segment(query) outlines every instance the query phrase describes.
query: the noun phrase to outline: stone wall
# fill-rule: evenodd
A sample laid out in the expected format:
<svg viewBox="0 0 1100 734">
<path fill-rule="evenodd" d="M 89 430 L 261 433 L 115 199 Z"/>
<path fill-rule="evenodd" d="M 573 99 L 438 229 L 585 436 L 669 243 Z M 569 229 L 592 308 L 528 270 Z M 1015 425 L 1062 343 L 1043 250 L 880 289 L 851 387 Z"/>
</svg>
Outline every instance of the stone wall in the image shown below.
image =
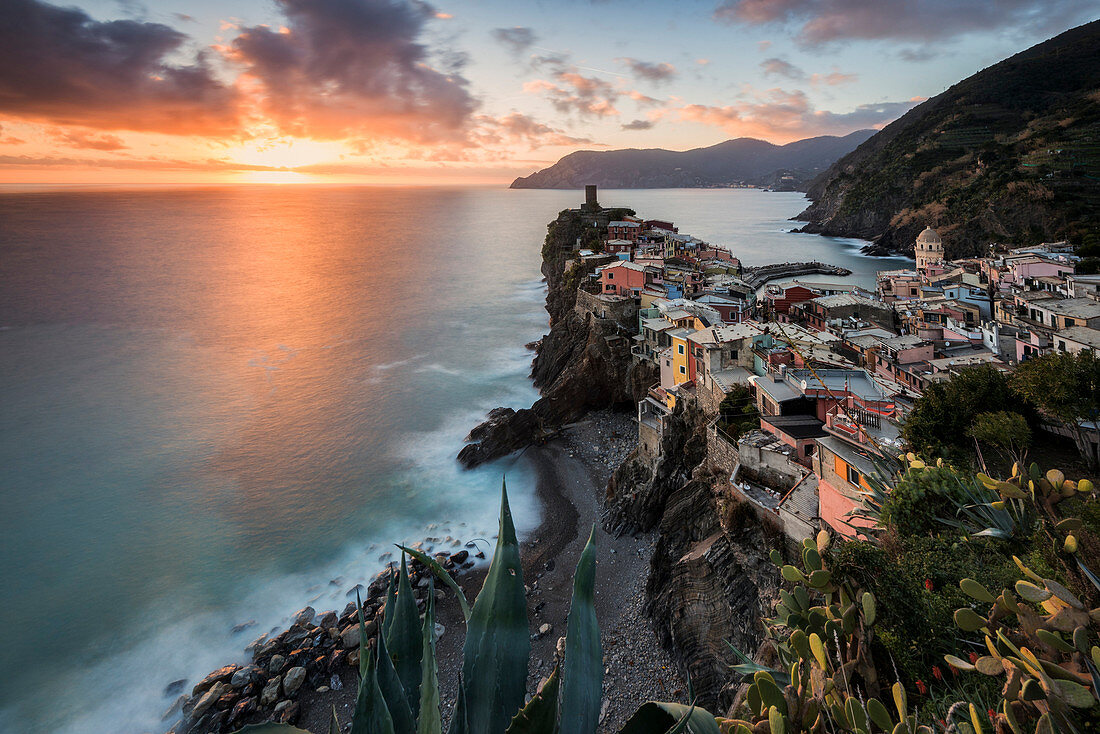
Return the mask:
<svg viewBox="0 0 1100 734">
<path fill-rule="evenodd" d="M 717 416 L 719 405 L 725 397 L 725 394 L 712 379 L 709 388 L 701 381 L 696 381 L 696 395 L 700 407 L 708 417 Z"/>
<path fill-rule="evenodd" d="M 747 472 L 749 476 L 760 483 L 783 492 L 792 487 L 802 478 L 804 470 L 801 470 L 783 454 L 763 448 L 759 448 L 742 442 L 738 447 L 742 470 Z"/>
<path fill-rule="evenodd" d="M 707 426 L 707 461 L 710 468 L 724 472 L 727 478 L 732 475 L 740 459 L 738 447 L 719 434 L 717 427 L 713 423 Z"/>
<path fill-rule="evenodd" d="M 614 296 L 610 297 L 591 293 L 579 288 L 574 308 L 577 314 L 584 318 L 591 314 L 598 318 L 616 321 L 632 333 L 636 332 L 637 324 L 637 305 L 633 299 Z"/>
</svg>

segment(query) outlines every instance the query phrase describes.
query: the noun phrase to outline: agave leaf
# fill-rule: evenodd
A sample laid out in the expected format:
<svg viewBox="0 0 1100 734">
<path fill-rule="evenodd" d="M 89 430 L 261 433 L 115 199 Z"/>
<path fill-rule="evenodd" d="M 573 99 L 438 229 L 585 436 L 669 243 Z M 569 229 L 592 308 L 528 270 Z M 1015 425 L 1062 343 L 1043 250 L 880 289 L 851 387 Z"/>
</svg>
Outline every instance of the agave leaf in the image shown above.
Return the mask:
<svg viewBox="0 0 1100 734">
<path fill-rule="evenodd" d="M 420 691 L 419 714 L 416 730 L 417 734 L 442 734 L 437 663 L 435 652 L 435 633 L 434 582 L 429 582 L 428 599 L 424 618 L 422 636 L 421 682 Z"/>
<path fill-rule="evenodd" d="M 395 734 L 413 734 L 416 730 L 416 719 L 412 712 L 404 687 L 393 663 L 388 647 L 385 635 L 378 635 L 377 642 L 376 675 L 380 689 L 392 719 Z"/>
<path fill-rule="evenodd" d="M 392 627 L 395 615 L 396 599 L 396 576 L 394 571 L 391 566 L 390 576 L 385 599 L 382 629 L 383 634 L 388 635 Z"/>
<path fill-rule="evenodd" d="M 395 734 L 393 721 L 377 681 L 377 667 L 371 650 L 366 647 L 365 675 L 361 677 L 352 723 L 352 734 Z"/>
<path fill-rule="evenodd" d="M 339 722 L 337 716 L 335 705 L 333 705 L 332 708 L 328 734 L 341 734 Z"/>
<path fill-rule="evenodd" d="M 469 621 L 470 613 L 470 608 L 463 591 L 451 575 L 433 558 L 421 551 L 404 546 L 398 544 L 399 548 L 425 565 L 445 584 L 454 592 L 459 603 L 465 620 Z"/>
<path fill-rule="evenodd" d="M 560 681 L 559 670 L 556 666 L 543 686 L 516 715 L 512 720 L 505 734 L 554 734 L 558 709 L 559 685 Z"/>
<path fill-rule="evenodd" d="M 618 734 L 666 734 L 684 719 L 691 734 L 720 734 L 718 724 L 713 715 L 701 708 L 682 704 L 650 701 L 642 705 L 620 730 Z"/>
<path fill-rule="evenodd" d="M 482 588 L 475 601 L 468 624 L 463 653 L 463 674 L 466 714 L 469 731 L 479 734 L 489 734 L 505 731 L 513 716 L 524 705 L 530 644 L 523 575 L 518 542 L 507 499 L 506 486 L 503 485 L 499 532 L 495 552 Z"/>
<path fill-rule="evenodd" d="M 561 699 L 561 712 L 559 726 L 560 734 L 593 734 L 598 724 L 603 692 L 603 659 L 601 641 L 594 601 L 594 593 L 596 570 L 594 539 L 594 525 L 575 571 L 572 598 L 568 617 Z"/>
<path fill-rule="evenodd" d="M 414 721 L 419 707 L 419 690 L 421 674 L 420 668 L 422 649 L 420 630 L 420 617 L 408 574 L 405 555 L 403 552 L 401 559 L 393 619 L 389 630 L 385 633 L 386 643 L 395 670 L 404 690 L 405 696 Z"/>
<path fill-rule="evenodd" d="M 448 734 L 467 734 L 469 730 L 466 701 L 466 690 L 460 673 L 459 677 L 456 702 L 448 730 Z"/>
<path fill-rule="evenodd" d="M 768 668 L 755 662 L 727 640 L 726 644 L 734 654 L 741 662 L 730 666 L 730 668 L 743 676 L 752 676 L 761 671 L 767 672 L 776 682 L 785 687 L 790 684 L 791 680 L 788 673 Z M 801 640 L 803 645 L 806 641 L 804 633 Z"/>
</svg>

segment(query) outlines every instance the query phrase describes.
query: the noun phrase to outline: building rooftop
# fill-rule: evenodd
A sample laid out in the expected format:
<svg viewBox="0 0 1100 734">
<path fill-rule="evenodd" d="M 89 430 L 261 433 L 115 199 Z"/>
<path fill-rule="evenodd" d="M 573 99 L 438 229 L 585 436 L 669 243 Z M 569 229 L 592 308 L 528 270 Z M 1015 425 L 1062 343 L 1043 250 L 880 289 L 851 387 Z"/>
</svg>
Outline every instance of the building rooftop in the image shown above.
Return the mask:
<svg viewBox="0 0 1100 734">
<path fill-rule="evenodd" d="M 1083 326 L 1074 326 L 1060 331 L 1056 333 L 1055 337 L 1066 339 L 1090 348 L 1100 351 L 1100 330 L 1095 329 Z"/>
<path fill-rule="evenodd" d="M 1090 298 L 1073 298 L 1061 300 L 1052 300 L 1035 306 L 1039 308 L 1055 312 L 1065 316 L 1083 318 L 1087 319 L 1100 317 L 1100 302 Z"/>
<path fill-rule="evenodd" d="M 835 308 L 849 306 L 866 306 L 879 309 L 888 309 L 887 305 L 879 301 L 864 297 L 851 293 L 840 293 L 832 295 L 819 297 L 812 299 L 812 302 L 820 305 L 826 308 Z"/>
<path fill-rule="evenodd" d="M 777 416 L 762 416 L 760 420 L 774 427 L 779 431 L 797 439 L 814 438 L 827 435 L 822 421 L 811 415 L 781 415 Z"/>
<path fill-rule="evenodd" d="M 638 222 L 634 222 L 628 221 L 618 220 L 609 222 L 609 227 L 638 227 L 643 226 Z"/>
<path fill-rule="evenodd" d="M 623 268 L 638 272 L 645 272 L 646 268 L 645 266 L 634 262 L 626 261 L 621 261 L 603 267 L 601 270 L 608 270 L 616 268 Z"/>
<path fill-rule="evenodd" d="M 808 369 L 787 370 L 787 379 L 803 385 L 802 390 L 819 390 L 824 389 L 834 392 L 846 392 L 865 400 L 882 400 L 886 397 L 881 389 L 865 370 L 847 370 L 829 369 L 812 371 Z"/>
<path fill-rule="evenodd" d="M 917 335 L 900 335 L 882 341 L 884 346 L 890 349 L 897 350 L 907 349 L 928 344 L 927 340 L 923 339 Z"/>
<path fill-rule="evenodd" d="M 769 397 L 777 403 L 780 403 L 802 397 L 801 393 L 785 381 L 781 380 L 777 382 L 773 380 L 771 375 L 760 377 L 750 378 L 750 383 L 755 385 L 757 389 L 762 391 Z"/>
</svg>

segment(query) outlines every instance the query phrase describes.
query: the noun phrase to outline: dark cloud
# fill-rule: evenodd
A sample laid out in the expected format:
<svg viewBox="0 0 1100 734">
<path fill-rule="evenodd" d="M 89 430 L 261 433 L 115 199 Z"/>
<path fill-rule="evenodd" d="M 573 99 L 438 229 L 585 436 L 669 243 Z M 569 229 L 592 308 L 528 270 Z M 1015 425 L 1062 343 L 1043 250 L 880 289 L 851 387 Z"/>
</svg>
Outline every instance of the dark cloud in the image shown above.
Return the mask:
<svg viewBox="0 0 1100 734">
<path fill-rule="evenodd" d="M 933 49 L 926 46 L 911 48 L 905 48 L 898 51 L 898 57 L 905 61 L 912 62 L 922 62 L 930 60 L 934 58 L 939 54 Z"/>
<path fill-rule="evenodd" d="M 774 23 L 788 24 L 797 28 L 797 38 L 802 45 L 813 47 L 847 39 L 897 39 L 919 41 L 941 40 L 966 34 L 1008 28 L 1052 34 L 1091 18 L 1097 8 L 1094 0 L 723 0 L 713 13 L 718 20 L 731 23 L 764 24 Z"/>
<path fill-rule="evenodd" d="M 615 59 L 628 67 L 635 76 L 640 77 L 649 81 L 659 83 L 668 81 L 677 75 L 677 70 L 672 64 L 663 62 L 659 63 L 644 62 L 637 59 L 627 57 Z"/>
<path fill-rule="evenodd" d="M 167 60 L 179 58 L 188 37 L 163 24 L 125 20 L 97 22 L 77 8 L 62 8 L 33 0 L 4 0 L 0 30 L 0 111 L 14 117 L 109 129 L 125 129 L 174 133 L 222 135 L 236 130 L 237 100 L 235 91 L 216 79 L 200 53 L 189 66 Z"/>
<path fill-rule="evenodd" d="M 537 36 L 531 28 L 517 26 L 509 28 L 496 28 L 491 31 L 492 37 L 507 48 L 512 54 L 519 56 L 525 53 L 537 40 Z"/>
<path fill-rule="evenodd" d="M 793 80 L 801 80 L 806 78 L 805 72 L 800 68 L 781 58 L 774 57 L 765 60 L 760 64 L 765 76 L 773 76 L 781 77 Z"/>
<path fill-rule="evenodd" d="M 638 119 L 632 121 L 621 126 L 623 130 L 629 130 L 633 131 L 638 130 L 647 130 L 653 128 L 655 123 L 653 121 Z"/>
<path fill-rule="evenodd" d="M 477 104 L 468 90 L 468 83 L 456 67 L 446 71 L 434 68 L 430 54 L 419 38 L 427 21 L 436 14 L 426 3 L 395 0 L 279 0 L 278 6 L 286 18 L 285 31 L 262 26 L 244 27 L 232 44 L 231 57 L 244 65 L 247 74 L 262 85 L 262 110 L 286 132 L 318 138 L 336 139 L 345 137 L 400 138 L 422 142 L 460 138 Z"/>
<path fill-rule="evenodd" d="M 172 15 L 178 20 L 182 22 L 195 22 L 195 18 L 193 16 L 186 14 L 177 12 Z"/>
</svg>

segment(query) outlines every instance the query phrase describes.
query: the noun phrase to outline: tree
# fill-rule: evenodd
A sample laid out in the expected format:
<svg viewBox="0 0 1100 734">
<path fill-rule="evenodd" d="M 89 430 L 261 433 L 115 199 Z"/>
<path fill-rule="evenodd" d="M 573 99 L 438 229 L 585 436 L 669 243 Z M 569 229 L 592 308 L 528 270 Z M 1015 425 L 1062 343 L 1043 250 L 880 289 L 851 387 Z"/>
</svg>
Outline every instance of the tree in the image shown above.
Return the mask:
<svg viewBox="0 0 1100 734">
<path fill-rule="evenodd" d="M 1089 440 L 1084 423 L 1093 422 L 1093 432 L 1100 417 L 1100 358 L 1090 350 L 1075 354 L 1056 352 L 1022 362 L 1014 374 L 1011 383 L 1014 390 L 1026 400 L 1034 404 L 1050 416 L 1062 422 L 1069 430 L 1089 470 L 1095 471 L 1099 466 L 1096 450 Z"/>
<path fill-rule="evenodd" d="M 931 385 L 917 401 L 903 428 L 903 436 L 915 452 L 924 456 L 937 456 L 956 462 L 967 462 L 974 459 L 973 443 L 968 433 L 979 413 L 1013 411 L 1021 413 L 1027 422 L 1033 420 L 1034 412 L 1029 406 L 1021 405 L 1019 395 L 1013 392 L 1004 373 L 990 366 L 982 366 L 963 370 L 948 381 Z"/>
<path fill-rule="evenodd" d="M 984 444 L 993 448 L 1008 460 L 1024 466 L 1027 450 L 1031 443 L 1031 430 L 1023 416 L 1018 413 L 1009 411 L 978 413 L 967 434 L 980 444 Z"/>
</svg>

